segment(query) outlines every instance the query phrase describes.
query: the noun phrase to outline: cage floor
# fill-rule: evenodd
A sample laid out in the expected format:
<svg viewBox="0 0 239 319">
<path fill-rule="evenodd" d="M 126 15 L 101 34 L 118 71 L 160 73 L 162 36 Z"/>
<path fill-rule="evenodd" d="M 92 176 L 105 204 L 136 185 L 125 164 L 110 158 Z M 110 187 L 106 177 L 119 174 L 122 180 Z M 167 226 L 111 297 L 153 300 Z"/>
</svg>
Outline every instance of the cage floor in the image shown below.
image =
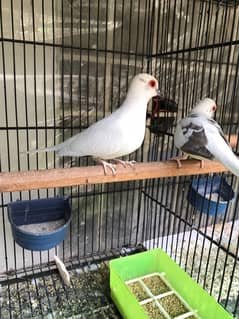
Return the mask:
<svg viewBox="0 0 239 319">
<path fill-rule="evenodd" d="M 36 270 L 24 277 L 5 281 L 5 284 L 0 284 L 0 319 L 21 318 L 25 319 L 30 318 L 82 318 L 101 319 L 101 318 L 114 319 L 121 318 L 110 298 L 108 262 L 99 260 L 93 262 L 73 264 L 69 272 L 71 276 L 71 286 L 65 286 L 58 272 L 54 269 L 49 268 L 49 270 L 40 272 Z M 66 263 L 68 270 L 70 266 Z"/>
</svg>

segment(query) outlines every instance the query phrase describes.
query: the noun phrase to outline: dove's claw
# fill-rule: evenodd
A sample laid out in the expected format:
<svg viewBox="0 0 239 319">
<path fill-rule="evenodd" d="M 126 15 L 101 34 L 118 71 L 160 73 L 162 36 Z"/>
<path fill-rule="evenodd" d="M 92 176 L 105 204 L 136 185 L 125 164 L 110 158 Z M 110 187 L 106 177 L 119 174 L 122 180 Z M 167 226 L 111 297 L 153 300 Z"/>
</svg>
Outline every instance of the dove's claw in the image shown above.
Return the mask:
<svg viewBox="0 0 239 319">
<path fill-rule="evenodd" d="M 104 173 L 106 176 L 107 174 L 107 168 L 109 168 L 112 172 L 113 175 L 116 175 L 116 166 L 113 164 L 107 162 L 101 159 L 97 159 L 98 162 L 103 165 Z"/>
<path fill-rule="evenodd" d="M 182 166 L 182 165 L 181 161 L 186 160 L 188 159 L 189 155 L 185 154 L 181 155 L 183 156 L 177 156 L 170 159 L 173 160 L 177 162 L 178 169 L 179 168 L 183 167 Z M 204 168 L 205 164 L 203 159 L 198 159 L 200 162 L 200 168 Z"/>
<path fill-rule="evenodd" d="M 127 166 L 128 164 L 132 169 L 136 169 L 135 168 L 136 161 L 134 160 L 130 160 L 132 161 L 126 161 Z"/>
<path fill-rule="evenodd" d="M 200 168 L 204 168 L 205 167 L 205 163 L 204 160 L 199 160 L 200 162 Z"/>
<path fill-rule="evenodd" d="M 112 160 L 116 163 L 118 163 L 124 166 L 125 169 L 127 166 L 127 165 L 134 169 L 134 164 L 137 162 L 134 160 L 129 161 L 125 161 L 118 159 L 114 159 Z"/>
<path fill-rule="evenodd" d="M 182 165 L 181 161 L 184 160 L 188 159 L 188 155 L 186 154 L 183 155 L 174 157 L 170 160 L 173 160 L 177 162 L 178 169 L 179 168 L 183 167 L 182 166 Z"/>
<path fill-rule="evenodd" d="M 175 160 L 177 163 L 178 168 L 181 168 L 182 166 L 181 160 L 183 159 L 176 158 L 172 159 Z"/>
</svg>

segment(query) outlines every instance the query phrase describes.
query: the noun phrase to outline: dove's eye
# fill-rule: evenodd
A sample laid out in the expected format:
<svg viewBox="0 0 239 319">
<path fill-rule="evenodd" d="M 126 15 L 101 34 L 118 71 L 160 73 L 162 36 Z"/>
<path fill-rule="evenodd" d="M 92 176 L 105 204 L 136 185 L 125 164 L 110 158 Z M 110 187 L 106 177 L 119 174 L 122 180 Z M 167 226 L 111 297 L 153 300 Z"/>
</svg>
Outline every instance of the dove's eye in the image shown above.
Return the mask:
<svg viewBox="0 0 239 319">
<path fill-rule="evenodd" d="M 216 111 L 216 107 L 215 104 L 212 108 L 212 111 L 215 112 Z"/>
<path fill-rule="evenodd" d="M 149 82 L 149 86 L 153 88 L 156 86 L 156 81 L 154 80 L 150 80 Z"/>
</svg>

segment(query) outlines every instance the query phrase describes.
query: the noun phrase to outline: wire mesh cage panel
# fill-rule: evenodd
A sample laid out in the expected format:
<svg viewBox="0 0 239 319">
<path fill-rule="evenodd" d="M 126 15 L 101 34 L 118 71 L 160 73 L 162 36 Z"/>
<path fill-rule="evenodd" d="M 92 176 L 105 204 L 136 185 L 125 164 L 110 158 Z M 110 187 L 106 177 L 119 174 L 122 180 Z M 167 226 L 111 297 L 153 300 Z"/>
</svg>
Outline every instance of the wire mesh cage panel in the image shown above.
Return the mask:
<svg viewBox="0 0 239 319">
<path fill-rule="evenodd" d="M 149 103 L 146 134 L 143 145 L 127 158 L 139 161 L 154 161 L 169 160 L 178 153 L 172 140 L 177 120 L 186 115 L 200 99 L 207 96 L 216 100 L 218 106 L 215 118 L 227 135 L 237 135 L 239 122 L 238 96 L 239 40 L 239 12 L 238 1 L 171 0 L 92 0 L 33 1 L 29 0 L 0 0 L 0 98 L 0 170 L 6 172 L 65 167 L 95 165 L 91 158 L 58 157 L 55 153 L 27 153 L 28 150 L 49 147 L 63 141 L 116 110 L 122 103 L 133 75 L 143 72 L 153 74 L 159 81 L 159 87 L 164 96 L 177 106 L 177 109 L 160 112 L 160 122 L 153 127 L 152 116 L 153 103 Z M 0 246 L 0 318 L 120 318 L 110 298 L 107 262 L 112 258 L 146 248 L 161 247 L 232 314 L 239 319 L 239 306 L 238 283 L 239 277 L 238 252 L 239 240 L 238 185 L 235 177 L 228 173 L 220 174 L 234 190 L 235 198 L 226 205 L 225 213 L 211 215 L 193 207 L 187 199 L 193 178 L 210 178 L 197 176 L 177 177 L 138 181 L 1 193 Z M 13 239 L 7 211 L 8 203 L 17 200 L 54 197 L 69 196 L 72 209 L 72 219 L 65 241 L 49 251 L 35 252 L 20 247 Z M 53 258 L 56 254 L 62 258 L 71 274 L 71 287 L 65 287 L 56 270 Z M 233 150 L 237 153 L 237 144 Z"/>
</svg>

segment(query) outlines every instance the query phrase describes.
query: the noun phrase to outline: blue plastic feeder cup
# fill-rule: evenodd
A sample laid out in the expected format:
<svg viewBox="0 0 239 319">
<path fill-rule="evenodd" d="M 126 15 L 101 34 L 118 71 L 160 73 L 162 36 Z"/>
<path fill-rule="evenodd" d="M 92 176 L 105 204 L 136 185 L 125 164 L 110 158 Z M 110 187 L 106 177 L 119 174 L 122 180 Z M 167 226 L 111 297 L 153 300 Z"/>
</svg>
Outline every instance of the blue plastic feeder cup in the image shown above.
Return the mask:
<svg viewBox="0 0 239 319">
<path fill-rule="evenodd" d="M 71 220 L 71 209 L 69 199 L 57 197 L 55 198 L 29 200 L 18 200 L 8 204 L 8 216 L 11 224 L 13 237 L 19 245 L 26 249 L 39 251 L 43 250 L 47 250 L 59 244 L 64 238 L 67 232 L 68 226 Z"/>
<path fill-rule="evenodd" d="M 201 212 L 211 215 L 219 215 L 224 213 L 229 201 L 234 198 L 234 193 L 232 188 L 226 181 L 224 177 L 218 176 L 212 177 L 202 177 L 193 179 L 189 189 L 187 198 L 191 205 Z"/>
</svg>

